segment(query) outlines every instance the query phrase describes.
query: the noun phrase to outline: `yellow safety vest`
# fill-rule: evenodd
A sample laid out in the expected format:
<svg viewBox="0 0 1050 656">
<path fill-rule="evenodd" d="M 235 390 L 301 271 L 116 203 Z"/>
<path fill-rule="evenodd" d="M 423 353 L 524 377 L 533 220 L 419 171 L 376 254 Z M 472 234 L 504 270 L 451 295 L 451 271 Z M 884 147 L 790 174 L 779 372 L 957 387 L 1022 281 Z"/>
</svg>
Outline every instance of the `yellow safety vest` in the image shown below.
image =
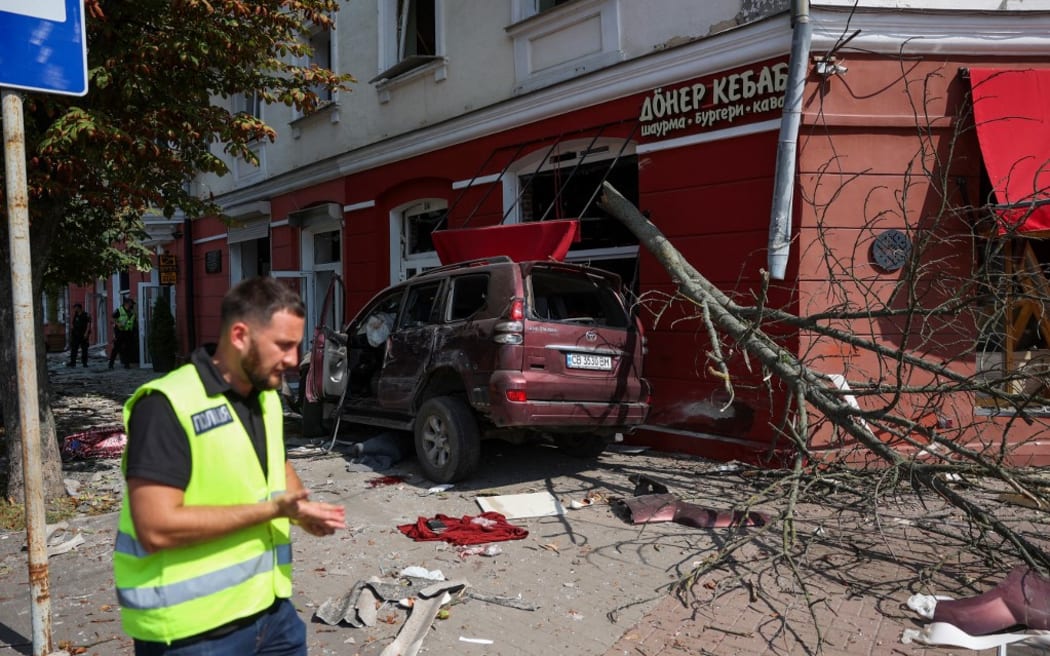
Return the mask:
<svg viewBox="0 0 1050 656">
<path fill-rule="evenodd" d="M 135 317 L 134 314 L 126 310 L 123 305 L 117 308 L 118 315 L 115 322 L 117 329 L 125 331 L 133 329 Z"/>
<path fill-rule="evenodd" d="M 201 633 L 268 608 L 277 597 L 288 598 L 292 594 L 290 523 L 285 517 L 249 527 L 204 543 L 147 553 L 137 538 L 125 490 L 114 554 L 114 575 L 124 632 L 137 639 L 166 643 Z M 285 464 L 283 458 L 283 413 L 277 392 L 267 391 L 260 394 L 267 444 L 268 476 L 264 476 L 248 433 L 224 395 L 208 396 L 192 362 L 139 388 L 124 406 L 125 426 L 135 403 L 145 394 L 155 392 L 166 394 L 189 441 L 192 461 L 190 481 L 184 495 L 185 505 L 227 505 L 256 503 L 285 492 Z"/>
</svg>

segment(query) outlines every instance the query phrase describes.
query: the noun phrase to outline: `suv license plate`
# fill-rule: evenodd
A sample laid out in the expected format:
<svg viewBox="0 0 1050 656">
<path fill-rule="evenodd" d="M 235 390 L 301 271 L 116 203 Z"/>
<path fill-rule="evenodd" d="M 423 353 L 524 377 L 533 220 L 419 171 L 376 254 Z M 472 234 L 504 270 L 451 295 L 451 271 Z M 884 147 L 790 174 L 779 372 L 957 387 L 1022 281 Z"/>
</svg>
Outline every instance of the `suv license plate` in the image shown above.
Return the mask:
<svg viewBox="0 0 1050 656">
<path fill-rule="evenodd" d="M 570 368 L 608 371 L 612 369 L 612 357 L 608 355 L 598 355 L 578 353 L 568 353 L 566 356 L 566 366 Z"/>
</svg>

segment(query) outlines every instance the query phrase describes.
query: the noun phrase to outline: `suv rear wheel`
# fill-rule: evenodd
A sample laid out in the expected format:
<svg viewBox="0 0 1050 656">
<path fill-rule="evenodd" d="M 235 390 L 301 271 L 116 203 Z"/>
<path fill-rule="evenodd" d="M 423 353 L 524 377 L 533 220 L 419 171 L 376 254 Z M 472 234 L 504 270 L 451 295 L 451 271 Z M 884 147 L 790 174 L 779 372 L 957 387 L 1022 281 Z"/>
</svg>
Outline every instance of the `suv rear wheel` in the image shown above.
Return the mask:
<svg viewBox="0 0 1050 656">
<path fill-rule="evenodd" d="M 427 477 L 435 482 L 444 483 L 458 481 L 471 475 L 477 467 L 480 457 L 480 437 L 476 420 L 471 409 L 464 401 L 454 397 L 442 396 L 429 399 L 421 407 L 414 425 L 415 447 L 420 465 Z"/>
</svg>

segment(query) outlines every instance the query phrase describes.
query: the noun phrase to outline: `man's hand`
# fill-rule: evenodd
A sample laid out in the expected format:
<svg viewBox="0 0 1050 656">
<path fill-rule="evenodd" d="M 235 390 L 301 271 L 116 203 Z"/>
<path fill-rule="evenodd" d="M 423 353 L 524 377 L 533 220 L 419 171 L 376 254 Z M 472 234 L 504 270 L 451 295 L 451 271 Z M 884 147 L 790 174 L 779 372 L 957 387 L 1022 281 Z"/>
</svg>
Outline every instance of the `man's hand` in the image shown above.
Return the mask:
<svg viewBox="0 0 1050 656">
<path fill-rule="evenodd" d="M 313 502 L 308 500 L 309 492 L 303 488 L 299 490 L 286 492 L 275 499 L 279 516 L 286 517 L 309 533 L 316 536 L 324 536 L 331 535 L 337 530 L 346 528 L 345 521 L 345 508 L 338 505 L 320 502 Z"/>
</svg>

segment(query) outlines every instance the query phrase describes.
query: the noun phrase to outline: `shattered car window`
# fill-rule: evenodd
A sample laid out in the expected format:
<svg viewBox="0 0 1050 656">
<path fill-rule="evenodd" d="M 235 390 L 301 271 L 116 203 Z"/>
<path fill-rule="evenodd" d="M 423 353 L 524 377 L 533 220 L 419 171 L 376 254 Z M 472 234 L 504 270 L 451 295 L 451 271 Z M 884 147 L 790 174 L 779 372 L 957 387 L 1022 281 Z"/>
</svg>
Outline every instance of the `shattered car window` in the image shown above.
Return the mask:
<svg viewBox="0 0 1050 656">
<path fill-rule="evenodd" d="M 450 310 L 448 320 L 454 321 L 467 319 L 485 307 L 489 282 L 489 274 L 459 276 L 452 281 Z"/>
<path fill-rule="evenodd" d="M 404 313 L 399 327 L 418 327 L 434 321 L 433 316 L 440 283 L 431 283 L 413 287 L 409 293 Z"/>
<path fill-rule="evenodd" d="M 628 326 L 628 317 L 613 288 L 603 279 L 562 271 L 534 271 L 530 277 L 531 301 L 530 306 L 533 317 L 544 320 L 585 322 L 593 325 L 620 328 Z"/>
</svg>

